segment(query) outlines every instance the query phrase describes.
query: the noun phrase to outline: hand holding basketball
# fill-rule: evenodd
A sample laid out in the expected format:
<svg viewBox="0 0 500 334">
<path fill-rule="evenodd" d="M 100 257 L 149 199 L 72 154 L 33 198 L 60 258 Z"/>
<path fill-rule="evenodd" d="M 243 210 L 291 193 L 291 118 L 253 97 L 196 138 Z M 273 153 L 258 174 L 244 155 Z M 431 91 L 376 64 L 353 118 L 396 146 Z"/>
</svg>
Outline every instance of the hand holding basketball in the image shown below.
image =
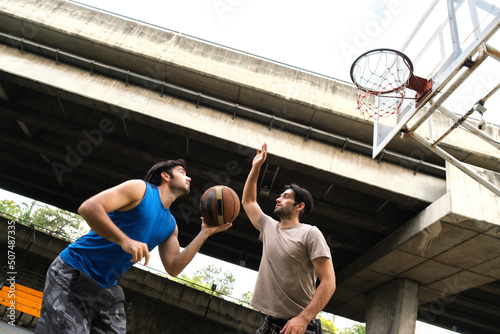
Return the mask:
<svg viewBox="0 0 500 334">
<path fill-rule="evenodd" d="M 201 230 L 203 231 L 204 229 L 207 233 L 208 231 L 208 236 L 221 232 L 223 232 L 227 230 L 232 227 L 233 224 L 229 222 L 219 225 L 210 225 L 206 223 L 205 222 L 204 217 L 201 217 L 202 222 L 202 226 Z"/>
<path fill-rule="evenodd" d="M 200 211 L 205 223 L 210 226 L 218 226 L 235 220 L 239 213 L 240 209 L 240 200 L 238 196 L 234 191 L 234 190 L 226 186 L 220 185 L 216 185 L 206 190 L 202 196 L 200 202 Z"/>
</svg>

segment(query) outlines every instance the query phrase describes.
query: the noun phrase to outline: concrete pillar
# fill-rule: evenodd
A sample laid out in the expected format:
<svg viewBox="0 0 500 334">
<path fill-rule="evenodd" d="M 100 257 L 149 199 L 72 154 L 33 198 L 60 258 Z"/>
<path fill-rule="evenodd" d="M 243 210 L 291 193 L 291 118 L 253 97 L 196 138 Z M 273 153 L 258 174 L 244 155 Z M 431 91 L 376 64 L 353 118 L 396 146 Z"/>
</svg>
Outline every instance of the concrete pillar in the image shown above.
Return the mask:
<svg viewBox="0 0 500 334">
<path fill-rule="evenodd" d="M 396 279 L 367 293 L 366 298 L 366 334 L 414 334 L 415 330 L 418 310 L 418 297 L 419 285 L 417 282 L 407 279 Z"/>
</svg>

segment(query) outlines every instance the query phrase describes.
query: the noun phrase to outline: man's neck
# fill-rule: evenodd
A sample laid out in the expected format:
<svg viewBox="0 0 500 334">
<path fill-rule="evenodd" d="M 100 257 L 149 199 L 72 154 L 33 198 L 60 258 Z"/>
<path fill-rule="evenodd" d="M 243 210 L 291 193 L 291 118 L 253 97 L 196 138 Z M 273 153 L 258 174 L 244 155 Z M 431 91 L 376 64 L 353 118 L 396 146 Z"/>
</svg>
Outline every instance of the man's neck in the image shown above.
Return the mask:
<svg viewBox="0 0 500 334">
<path fill-rule="evenodd" d="M 158 186 L 160 198 L 163 205 L 167 210 L 176 199 L 177 197 L 171 192 L 169 187 L 164 184 Z"/>
<path fill-rule="evenodd" d="M 297 217 L 292 217 L 290 218 L 284 218 L 280 219 L 280 228 L 287 228 L 295 226 L 300 224 L 300 222 Z"/>
</svg>

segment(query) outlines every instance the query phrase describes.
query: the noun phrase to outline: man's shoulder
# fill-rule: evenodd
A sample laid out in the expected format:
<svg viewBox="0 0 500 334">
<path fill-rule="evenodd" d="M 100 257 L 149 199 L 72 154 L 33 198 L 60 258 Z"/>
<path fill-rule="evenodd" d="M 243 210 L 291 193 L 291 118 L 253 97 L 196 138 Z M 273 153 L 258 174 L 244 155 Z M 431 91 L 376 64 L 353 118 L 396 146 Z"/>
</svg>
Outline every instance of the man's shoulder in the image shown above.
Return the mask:
<svg viewBox="0 0 500 334">
<path fill-rule="evenodd" d="M 124 181 L 123 184 L 127 184 L 144 187 L 146 186 L 157 187 L 153 185 L 152 184 L 145 181 L 141 179 L 129 179 L 131 180 Z"/>
<path fill-rule="evenodd" d="M 150 184 L 140 179 L 130 179 L 119 184 L 116 186 L 120 189 L 137 190 L 145 190 Z"/>
<path fill-rule="evenodd" d="M 268 215 L 264 213 L 263 213 L 261 217 L 261 223 L 275 224 L 276 225 L 280 223 L 275 219 Z"/>
<path fill-rule="evenodd" d="M 300 227 L 304 230 L 310 231 L 314 230 L 318 230 L 319 232 L 319 229 L 315 226 L 310 224 L 304 223 L 300 223 Z"/>
<path fill-rule="evenodd" d="M 264 230 L 269 227 L 274 227 L 278 225 L 279 223 L 279 222 L 270 216 L 264 213 L 262 213 L 262 215 L 260 219 L 260 224 L 261 232 Z"/>
<path fill-rule="evenodd" d="M 302 223 L 300 224 L 304 235 L 307 235 L 308 238 L 324 238 L 324 236 L 320 229 L 317 226 L 304 223 Z"/>
</svg>

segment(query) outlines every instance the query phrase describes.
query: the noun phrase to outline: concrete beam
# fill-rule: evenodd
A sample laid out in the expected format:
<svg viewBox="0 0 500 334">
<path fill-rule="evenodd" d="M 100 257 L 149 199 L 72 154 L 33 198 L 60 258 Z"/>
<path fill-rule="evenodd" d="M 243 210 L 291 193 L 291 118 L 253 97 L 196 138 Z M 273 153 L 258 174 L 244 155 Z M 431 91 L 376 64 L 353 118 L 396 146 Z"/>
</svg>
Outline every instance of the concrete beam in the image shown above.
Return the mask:
<svg viewBox="0 0 500 334">
<path fill-rule="evenodd" d="M 305 142 L 303 137 L 278 129 L 270 129 L 265 125 L 257 124 L 253 121 L 237 117 L 233 119 L 232 115 L 224 113 L 167 96 L 162 97 L 156 92 L 140 87 L 130 85 L 127 87 L 123 82 L 98 75 L 91 75 L 86 71 L 31 54 L 21 54 L 17 49 L 6 46 L 0 46 L 0 63 L 4 64 L 2 71 L 31 83 L 33 89 L 52 95 L 57 91 L 69 100 L 76 100 L 80 103 L 86 104 L 112 106 L 108 112 L 114 113 L 128 111 L 127 117 L 136 120 L 155 119 L 164 126 L 175 125 L 172 130 L 199 137 L 212 138 L 233 143 L 241 147 L 260 147 L 264 141 L 268 143 L 270 155 L 302 165 L 311 166 L 320 171 L 333 174 L 375 188 L 428 202 L 432 202 L 443 195 L 445 188 L 444 180 L 424 174 L 416 174 L 404 167 L 384 162 L 379 163 L 371 158 L 312 140 Z"/>
<path fill-rule="evenodd" d="M 139 54 L 145 62 L 150 73 L 166 76 L 168 83 L 182 78 L 171 78 L 176 75 L 175 70 L 167 74 L 165 62 L 178 68 L 189 68 L 191 73 L 200 73 L 208 77 L 217 77 L 221 81 L 226 83 L 225 92 L 230 88 L 236 100 L 241 86 L 251 91 L 261 91 L 272 92 L 272 95 L 299 101 L 307 101 L 318 107 L 329 109 L 335 107 L 358 118 L 350 88 L 343 85 L 338 85 L 327 79 L 320 79 L 315 76 L 253 57 L 189 38 L 172 32 L 151 27 L 59 0 L 49 0 L 42 3 L 28 0 L 21 3 L 7 0 L 2 10 L 10 19 L 6 18 L 0 28 L 5 31 L 10 31 L 27 38 L 26 33 L 39 40 L 47 39 L 50 32 L 68 35 L 60 38 L 76 38 L 78 43 L 66 46 L 66 51 L 78 50 L 80 54 L 105 63 L 115 63 L 119 58 L 122 65 L 131 63 L 128 61 Z M 157 67 L 153 60 L 163 60 L 163 66 Z M 116 57 L 125 51 L 127 57 Z M 15 18 L 23 18 L 22 26 Z"/>
<path fill-rule="evenodd" d="M 343 84 L 329 78 L 322 78 L 299 70 L 273 63 L 168 31 L 151 27 L 59 0 L 37 1 L 33 0 L 21 1 L 9 0 L 3 2 L 0 12 L 0 30 L 43 43 L 98 61 L 153 77 L 161 81 L 170 82 L 247 106 L 265 109 L 280 117 L 297 120 L 317 128 L 335 132 L 358 140 L 371 141 L 372 123 L 364 121 L 357 111 L 352 86 Z M 473 163 L 491 165 L 491 158 L 500 164 L 497 152 L 478 142 L 476 138 L 465 131 L 457 130 L 446 140 L 446 148 L 459 154 L 458 158 Z M 448 127 L 437 114 L 433 121 L 431 138 L 445 131 Z M 499 140 L 500 135 L 496 127 L 496 131 L 488 130 Z M 404 142 L 410 151 L 415 143 Z M 425 127 L 420 127 L 418 132 L 424 135 Z"/>
<path fill-rule="evenodd" d="M 500 261 L 500 208 L 500 199 L 467 175 L 450 164 L 447 168 L 447 180 L 448 192 L 442 197 L 349 265 L 337 275 L 340 294 L 345 289 L 351 291 L 347 299 L 341 300 L 337 299 L 332 306 L 334 311 L 350 306 L 353 310 L 365 308 L 365 300 L 357 297 L 396 278 L 407 278 L 421 284 L 418 303 L 422 305 L 440 299 L 445 299 L 450 296 L 500 279 L 500 272 L 497 268 Z M 500 183 L 500 174 L 481 169 L 476 170 L 492 182 Z"/>
<path fill-rule="evenodd" d="M 453 223 L 462 224 L 469 220 L 469 225 L 473 224 L 478 228 L 486 229 L 491 228 L 495 230 L 495 234 L 500 235 L 500 198 L 466 174 L 448 162 L 446 166 L 447 174 L 447 186 L 452 198 L 452 210 L 458 217 L 462 216 Z M 470 165 L 465 165 L 496 186 L 500 188 L 500 173 L 498 173 Z"/>
<path fill-rule="evenodd" d="M 9 101 L 10 99 L 8 95 L 5 91 L 2 85 L 0 85 L 0 99 L 4 100 L 5 101 Z"/>
</svg>

